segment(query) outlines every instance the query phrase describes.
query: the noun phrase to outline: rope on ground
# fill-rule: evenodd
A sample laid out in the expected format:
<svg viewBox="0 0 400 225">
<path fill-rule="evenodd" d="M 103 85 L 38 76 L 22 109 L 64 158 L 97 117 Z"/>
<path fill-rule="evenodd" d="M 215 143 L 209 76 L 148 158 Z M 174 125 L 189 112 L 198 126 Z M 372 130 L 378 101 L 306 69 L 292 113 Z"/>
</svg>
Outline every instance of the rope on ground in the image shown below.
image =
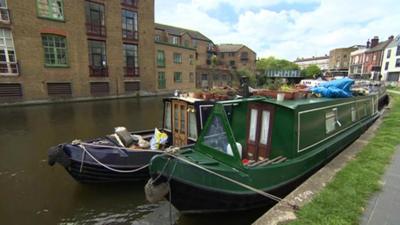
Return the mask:
<svg viewBox="0 0 400 225">
<path fill-rule="evenodd" d="M 235 180 L 215 172 L 199 165 L 190 161 L 169 153 L 165 153 L 165 154 L 190 165 L 207 172 L 218 177 L 242 187 L 249 190 L 261 195 L 265 197 L 273 200 L 277 202 L 284 202 L 294 209 L 298 209 L 298 206 L 287 201 L 279 197 L 248 185 Z"/>
<path fill-rule="evenodd" d="M 85 154 L 85 153 L 96 162 L 100 165 L 109 170 L 114 171 L 112 172 L 123 173 L 134 173 L 144 169 L 148 167 L 150 165 L 148 164 L 147 164 L 138 168 L 130 170 L 121 170 L 113 168 L 101 162 L 97 159 L 85 148 L 84 144 L 79 144 L 80 148 L 83 150 L 83 154 Z"/>
</svg>

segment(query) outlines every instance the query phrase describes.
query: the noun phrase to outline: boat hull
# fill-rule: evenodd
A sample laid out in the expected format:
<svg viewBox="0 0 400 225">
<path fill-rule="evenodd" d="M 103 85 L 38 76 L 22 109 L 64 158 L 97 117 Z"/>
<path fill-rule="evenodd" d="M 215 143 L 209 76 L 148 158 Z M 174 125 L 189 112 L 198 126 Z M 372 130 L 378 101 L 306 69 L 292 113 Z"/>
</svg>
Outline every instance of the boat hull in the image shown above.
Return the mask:
<svg viewBox="0 0 400 225">
<path fill-rule="evenodd" d="M 95 158 L 103 164 L 103 166 L 97 162 L 90 156 L 86 153 L 83 150 L 80 146 L 71 144 L 65 144 L 54 147 L 49 150 L 49 164 L 52 165 L 58 163 L 63 166 L 72 177 L 77 181 L 83 183 L 101 183 L 124 182 L 130 182 L 149 179 L 149 175 L 148 168 L 139 169 L 141 168 L 148 164 L 148 163 L 152 157 L 161 153 L 153 151 L 130 151 L 112 148 L 94 148 L 86 147 L 86 150 Z M 116 170 L 126 171 L 139 170 L 134 172 L 117 172 L 105 167 L 106 166 Z"/>
</svg>

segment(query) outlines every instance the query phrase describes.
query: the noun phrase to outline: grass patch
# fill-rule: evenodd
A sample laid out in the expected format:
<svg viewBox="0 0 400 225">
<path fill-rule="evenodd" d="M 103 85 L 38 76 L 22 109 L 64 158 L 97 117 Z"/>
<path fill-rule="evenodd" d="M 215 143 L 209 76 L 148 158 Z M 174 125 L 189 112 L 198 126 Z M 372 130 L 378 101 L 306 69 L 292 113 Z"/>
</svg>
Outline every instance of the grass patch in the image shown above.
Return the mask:
<svg viewBox="0 0 400 225">
<path fill-rule="evenodd" d="M 393 104 L 388 116 L 384 118 L 374 137 L 370 141 L 357 155 L 355 159 L 351 161 L 340 171 L 336 175 L 332 182 L 327 185 L 325 189 L 318 194 L 312 201 L 297 212 L 298 219 L 290 223 L 290 225 L 329 224 L 359 224 L 361 215 L 366 207 L 367 202 L 374 192 L 378 191 L 382 187 L 379 183 L 387 165 L 390 163 L 392 155 L 395 152 L 396 146 L 400 144 L 400 96 L 391 95 L 391 100 Z"/>
</svg>

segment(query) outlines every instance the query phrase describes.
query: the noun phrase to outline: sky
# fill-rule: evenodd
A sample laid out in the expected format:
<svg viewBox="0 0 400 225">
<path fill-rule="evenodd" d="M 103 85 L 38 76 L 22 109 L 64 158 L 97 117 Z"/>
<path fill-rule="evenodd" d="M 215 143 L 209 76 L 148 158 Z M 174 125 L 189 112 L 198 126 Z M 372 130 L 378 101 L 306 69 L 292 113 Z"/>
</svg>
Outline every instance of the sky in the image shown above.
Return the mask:
<svg viewBox="0 0 400 225">
<path fill-rule="evenodd" d="M 155 0 L 155 22 L 199 31 L 218 44 L 225 43 L 236 43 L 245 44 L 256 52 L 258 58 L 272 56 L 290 60 L 294 60 L 298 57 L 322 56 L 329 53 L 331 49 L 350 46 L 358 44 L 365 45 L 368 39 L 379 35 L 380 41 L 385 40 L 391 35 L 400 35 L 400 0 Z"/>
</svg>

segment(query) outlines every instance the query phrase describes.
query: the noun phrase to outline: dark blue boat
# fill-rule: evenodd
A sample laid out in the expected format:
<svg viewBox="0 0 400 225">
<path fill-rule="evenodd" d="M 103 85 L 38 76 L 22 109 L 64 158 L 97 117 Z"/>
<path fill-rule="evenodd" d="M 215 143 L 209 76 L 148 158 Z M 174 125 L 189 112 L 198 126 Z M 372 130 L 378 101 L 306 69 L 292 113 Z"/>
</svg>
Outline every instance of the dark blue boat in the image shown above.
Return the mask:
<svg viewBox="0 0 400 225">
<path fill-rule="evenodd" d="M 144 149 L 137 147 L 137 141 L 134 137 L 138 135 L 149 142 L 154 133 L 154 130 L 149 130 L 130 133 L 125 136 L 131 136 L 126 138 L 114 134 L 103 137 L 90 140 L 61 144 L 50 148 L 48 154 L 48 161 L 51 166 L 57 163 L 63 166 L 72 177 L 76 180 L 83 183 L 96 183 L 125 182 L 143 180 L 149 178 L 147 165 L 152 157 L 163 152 L 162 149 L 171 146 L 182 146 L 194 144 L 215 102 L 185 97 L 170 97 L 163 100 L 164 105 L 163 124 L 161 131 L 168 135 L 168 140 L 160 150 L 151 150 L 147 148 Z M 225 105 L 228 115 L 232 106 Z"/>
</svg>

